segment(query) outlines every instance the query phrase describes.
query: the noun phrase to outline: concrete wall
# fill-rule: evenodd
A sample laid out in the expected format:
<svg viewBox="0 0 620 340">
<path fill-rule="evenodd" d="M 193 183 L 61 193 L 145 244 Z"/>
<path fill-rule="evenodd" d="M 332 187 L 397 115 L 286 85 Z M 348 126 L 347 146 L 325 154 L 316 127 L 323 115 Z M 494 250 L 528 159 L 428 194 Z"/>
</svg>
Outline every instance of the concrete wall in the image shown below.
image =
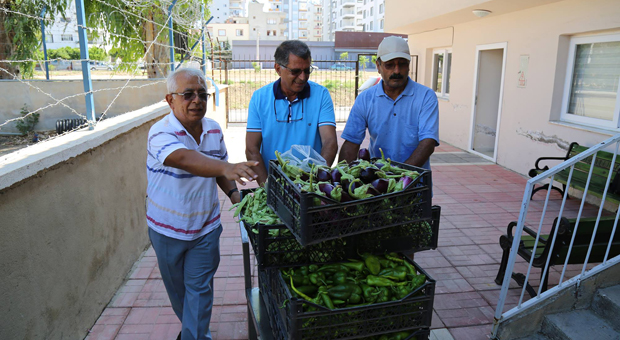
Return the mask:
<svg viewBox="0 0 620 340">
<path fill-rule="evenodd" d="M 499 134 L 497 163 L 525 175 L 539 156 L 563 156 L 569 143 L 574 141 L 586 146 L 594 145 L 610 137 L 617 131 L 585 127 L 559 121 L 562 92 L 564 87 L 570 35 L 615 30 L 619 30 L 620 4 L 617 0 L 566 0 L 500 14 L 494 13 L 484 18 L 423 33 L 408 31 L 411 54 L 419 55 L 418 82 L 431 86 L 432 54 L 433 48 L 452 48 L 452 67 L 450 96 L 448 100 L 440 99 L 440 139 L 463 149 L 470 150 L 470 145 L 476 49 L 479 45 L 507 42 L 507 53 Z M 529 65 L 527 84 L 525 88 L 518 87 L 518 74 L 521 55 L 529 55 Z M 489 3 L 518 3 L 502 1 L 490 1 Z M 401 26 L 398 31 L 406 30 L 408 26 Z M 394 1 L 387 4 L 398 4 L 404 1 Z"/>
<path fill-rule="evenodd" d="M 159 104 L 100 122 L 94 131 L 78 131 L 0 157 L 0 214 L 1 218 L 0 263 L 0 339 L 82 339 L 122 283 L 131 267 L 149 243 L 145 219 L 144 203 L 146 187 L 146 144 L 148 130 L 153 123 L 169 112 L 167 105 Z"/>
<path fill-rule="evenodd" d="M 334 60 L 339 58 L 335 56 L 334 47 L 334 42 L 304 41 L 310 48 L 313 60 L 317 61 L 322 60 Z M 256 41 L 248 40 L 250 41 L 232 41 L 232 56 L 233 60 L 256 60 Z M 276 48 L 285 40 L 276 41 L 266 40 L 259 40 L 259 55 L 262 60 L 273 60 Z M 251 68 L 251 64 L 249 63 L 233 63 L 233 68 Z M 263 63 L 263 68 L 273 68 L 273 63 Z"/>
<path fill-rule="evenodd" d="M 33 80 L 21 81 L 3 80 L 0 84 L 0 93 L 2 93 L 2 109 L 0 109 L 0 123 L 4 123 L 6 120 L 21 117 L 21 109 L 25 104 L 30 111 L 42 108 L 38 113 L 40 114 L 39 121 L 35 129 L 39 131 L 55 130 L 57 119 L 80 118 L 78 114 L 85 115 L 86 109 L 83 81 L 79 80 Z M 93 80 L 93 95 L 95 111 L 97 117 L 107 110 L 105 117 L 111 117 L 138 109 L 164 100 L 164 96 L 167 91 L 165 79 L 126 79 L 124 80 Z M 13 122 L 1 127 L 0 132 L 18 132 Z M 55 104 L 60 100 L 63 101 L 59 104 Z"/>
</svg>

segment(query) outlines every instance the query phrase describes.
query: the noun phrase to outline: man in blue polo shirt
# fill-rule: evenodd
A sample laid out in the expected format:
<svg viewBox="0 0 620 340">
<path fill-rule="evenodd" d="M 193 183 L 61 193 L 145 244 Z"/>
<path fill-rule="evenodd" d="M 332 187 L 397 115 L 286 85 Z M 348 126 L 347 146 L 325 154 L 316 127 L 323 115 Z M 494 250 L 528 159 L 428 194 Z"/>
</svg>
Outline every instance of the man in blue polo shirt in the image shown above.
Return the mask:
<svg viewBox="0 0 620 340">
<path fill-rule="evenodd" d="M 350 162 L 357 158 L 358 151 L 368 129 L 370 136 L 370 157 L 381 157 L 379 149 L 383 150 L 386 158 L 424 168 L 430 169 L 429 158 L 439 144 L 438 127 L 438 104 L 436 94 L 429 88 L 415 82 L 408 77 L 410 58 L 408 43 L 401 37 L 391 36 L 385 38 L 378 47 L 376 66 L 382 78 L 380 83 L 359 94 L 352 108 L 344 130 L 341 136 L 345 141 L 341 148 L 339 159 Z"/>
<path fill-rule="evenodd" d="M 276 159 L 275 151 L 286 152 L 294 145 L 308 145 L 321 154 L 329 166 L 333 163 L 338 148 L 335 127 L 335 117 L 332 100 L 327 89 L 319 84 L 309 81 L 310 73 L 314 70 L 311 66 L 311 52 L 306 44 L 297 40 L 288 40 L 279 45 L 275 52 L 275 70 L 281 78 L 254 92 L 249 105 L 246 139 L 246 156 L 248 160 L 258 161 L 259 165 L 252 168 L 258 175 L 257 182 L 262 185 L 267 180 L 269 160 Z"/>
</svg>

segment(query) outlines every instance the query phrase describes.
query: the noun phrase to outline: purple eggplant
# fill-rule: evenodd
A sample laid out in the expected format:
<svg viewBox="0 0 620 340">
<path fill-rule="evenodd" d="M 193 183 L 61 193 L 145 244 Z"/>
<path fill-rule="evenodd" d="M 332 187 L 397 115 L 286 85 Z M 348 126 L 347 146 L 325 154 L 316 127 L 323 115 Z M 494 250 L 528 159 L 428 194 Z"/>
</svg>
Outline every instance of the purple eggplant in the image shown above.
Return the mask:
<svg viewBox="0 0 620 340">
<path fill-rule="evenodd" d="M 365 148 L 360 148 L 358 152 L 358 159 L 369 161 L 371 159 L 369 150 Z"/>
<path fill-rule="evenodd" d="M 331 173 L 323 168 L 318 168 L 316 175 L 316 180 L 320 182 L 330 182 L 332 181 L 332 177 Z"/>
<path fill-rule="evenodd" d="M 381 178 L 375 180 L 371 183 L 374 188 L 380 193 L 383 194 L 388 192 L 389 184 L 389 180 Z"/>
<path fill-rule="evenodd" d="M 331 197 L 332 192 L 334 188 L 335 187 L 331 184 L 326 182 L 322 182 L 318 184 L 318 188 L 321 192 L 325 193 L 327 197 Z"/>
<path fill-rule="evenodd" d="M 381 169 L 385 164 L 380 161 L 375 162 L 374 164 L 377 168 Z"/>
<path fill-rule="evenodd" d="M 411 177 L 407 176 L 403 176 L 400 181 L 404 182 L 403 183 L 403 190 L 407 188 L 413 181 L 413 179 Z"/>
<path fill-rule="evenodd" d="M 331 172 L 331 179 L 333 183 L 340 182 L 342 175 L 339 169 L 338 168 L 334 168 Z"/>
<path fill-rule="evenodd" d="M 310 179 L 309 175 L 307 173 L 303 173 L 300 177 L 300 179 L 306 182 Z"/>
<path fill-rule="evenodd" d="M 359 178 L 365 183 L 370 183 L 377 179 L 378 177 L 376 173 L 379 169 L 372 167 L 367 167 L 360 172 Z"/>
<path fill-rule="evenodd" d="M 380 192 L 371 185 L 369 185 L 366 192 L 368 194 L 372 194 L 370 195 L 376 196 L 381 194 L 381 192 Z"/>
</svg>

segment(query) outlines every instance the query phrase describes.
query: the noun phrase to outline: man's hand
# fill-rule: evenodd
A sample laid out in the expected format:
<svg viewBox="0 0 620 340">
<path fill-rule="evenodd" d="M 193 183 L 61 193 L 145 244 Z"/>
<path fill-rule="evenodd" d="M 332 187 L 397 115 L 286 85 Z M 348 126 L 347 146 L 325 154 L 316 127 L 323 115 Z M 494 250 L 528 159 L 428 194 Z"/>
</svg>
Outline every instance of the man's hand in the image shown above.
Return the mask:
<svg viewBox="0 0 620 340">
<path fill-rule="evenodd" d="M 258 166 L 259 162 L 255 161 L 247 161 L 234 164 L 230 163 L 228 165 L 224 175 L 226 179 L 231 181 L 235 181 L 242 185 L 245 185 L 245 181 L 242 179 L 244 178 L 250 181 L 257 180 L 258 176 L 254 170 L 250 167 Z M 236 192 L 231 198 L 235 196 Z"/>
</svg>

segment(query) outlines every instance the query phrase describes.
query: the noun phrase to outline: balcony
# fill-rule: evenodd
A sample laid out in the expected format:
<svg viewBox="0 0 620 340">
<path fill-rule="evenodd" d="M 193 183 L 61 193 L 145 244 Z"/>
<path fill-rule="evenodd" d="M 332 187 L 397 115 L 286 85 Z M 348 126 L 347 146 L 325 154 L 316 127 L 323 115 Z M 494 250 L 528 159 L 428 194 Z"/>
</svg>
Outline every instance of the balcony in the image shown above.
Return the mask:
<svg viewBox="0 0 620 340">
<path fill-rule="evenodd" d="M 342 13 L 342 18 L 345 19 L 354 19 L 356 15 L 355 11 L 353 10 L 343 10 Z"/>
<path fill-rule="evenodd" d="M 342 6 L 346 8 L 351 7 L 355 7 L 356 3 L 357 3 L 356 0 L 341 0 L 341 2 Z"/>
</svg>

